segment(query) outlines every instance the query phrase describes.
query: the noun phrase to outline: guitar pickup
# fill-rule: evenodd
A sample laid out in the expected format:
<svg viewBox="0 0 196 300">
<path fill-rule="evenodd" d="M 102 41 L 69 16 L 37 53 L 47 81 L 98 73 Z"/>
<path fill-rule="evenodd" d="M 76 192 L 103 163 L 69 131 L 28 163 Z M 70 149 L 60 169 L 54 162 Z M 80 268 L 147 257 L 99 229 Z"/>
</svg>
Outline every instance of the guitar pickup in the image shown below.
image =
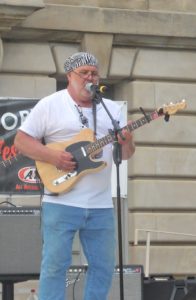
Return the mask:
<svg viewBox="0 0 196 300">
<path fill-rule="evenodd" d="M 66 181 L 67 181 L 73 177 L 75 177 L 77 175 L 77 171 L 73 172 L 70 172 L 54 180 L 53 181 L 53 185 L 55 186 L 60 185 L 60 184 L 65 182 Z"/>
</svg>

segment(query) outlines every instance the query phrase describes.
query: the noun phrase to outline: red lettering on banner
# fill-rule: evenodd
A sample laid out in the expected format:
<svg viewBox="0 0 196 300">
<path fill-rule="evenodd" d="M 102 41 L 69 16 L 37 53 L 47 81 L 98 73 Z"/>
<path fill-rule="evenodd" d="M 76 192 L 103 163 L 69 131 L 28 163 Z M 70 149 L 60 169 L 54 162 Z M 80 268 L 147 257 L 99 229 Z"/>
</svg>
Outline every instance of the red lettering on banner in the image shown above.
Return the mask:
<svg viewBox="0 0 196 300">
<path fill-rule="evenodd" d="M 11 155 L 12 157 L 17 155 L 17 151 L 15 145 L 12 145 L 11 148 Z"/>
<path fill-rule="evenodd" d="M 5 141 L 4 140 L 0 140 L 0 153 L 2 157 L 2 160 L 7 160 L 15 156 L 16 156 L 17 152 L 17 151 L 14 145 L 9 146 L 5 145 Z"/>
<path fill-rule="evenodd" d="M 3 148 L 2 155 L 3 160 L 6 160 L 10 158 L 10 147 L 6 146 Z"/>
<path fill-rule="evenodd" d="M 37 186 L 24 185 L 24 187 L 23 185 L 24 190 L 37 190 L 41 189 Z"/>
<path fill-rule="evenodd" d="M 40 189 L 40 187 L 38 186 L 24 185 L 16 184 L 15 189 L 18 190 L 27 190 L 31 191 L 29 190 L 35 191 L 39 191 Z"/>
<path fill-rule="evenodd" d="M 5 141 L 4 140 L 0 140 L 0 155 L 2 152 L 3 146 L 5 143 Z"/>
<path fill-rule="evenodd" d="M 16 189 L 17 190 L 21 190 L 22 189 L 22 185 L 16 184 L 15 190 Z"/>
</svg>

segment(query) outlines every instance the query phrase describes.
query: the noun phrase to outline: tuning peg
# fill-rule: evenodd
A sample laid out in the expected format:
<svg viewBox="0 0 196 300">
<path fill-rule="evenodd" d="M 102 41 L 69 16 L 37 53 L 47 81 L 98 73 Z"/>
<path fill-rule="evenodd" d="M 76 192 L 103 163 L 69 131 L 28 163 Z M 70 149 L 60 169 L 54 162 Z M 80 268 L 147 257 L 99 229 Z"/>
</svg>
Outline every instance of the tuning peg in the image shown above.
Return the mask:
<svg viewBox="0 0 196 300">
<path fill-rule="evenodd" d="M 182 99 L 181 103 L 182 107 L 182 109 L 187 107 L 187 103 L 185 99 Z"/>
</svg>

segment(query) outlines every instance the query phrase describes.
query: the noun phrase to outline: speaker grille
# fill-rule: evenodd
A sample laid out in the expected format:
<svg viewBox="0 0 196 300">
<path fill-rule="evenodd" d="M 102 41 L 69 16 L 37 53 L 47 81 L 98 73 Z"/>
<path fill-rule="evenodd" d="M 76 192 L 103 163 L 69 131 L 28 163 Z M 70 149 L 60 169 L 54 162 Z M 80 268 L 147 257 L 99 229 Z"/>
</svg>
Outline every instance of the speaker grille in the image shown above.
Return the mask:
<svg viewBox="0 0 196 300">
<path fill-rule="evenodd" d="M 143 300 L 143 270 L 142 266 L 137 265 L 127 265 L 123 267 L 123 272 L 124 294 L 124 300 Z M 87 268 L 78 266 L 69 269 L 67 276 L 66 282 L 67 290 L 67 299 L 73 299 L 78 300 L 82 299 L 82 296 L 84 288 L 85 275 Z M 119 267 L 115 267 L 114 274 L 112 284 L 108 299 L 111 300 L 120 300 L 119 271 Z"/>
<path fill-rule="evenodd" d="M 7 208 L 0 208 L 0 249 L 1 253 L 0 258 L 0 275 L 13 274 L 38 274 L 40 269 L 41 253 L 41 248 L 42 242 L 41 242 L 40 219 L 40 209 L 36 207 L 21 207 L 17 208 L 13 207 Z"/>
</svg>

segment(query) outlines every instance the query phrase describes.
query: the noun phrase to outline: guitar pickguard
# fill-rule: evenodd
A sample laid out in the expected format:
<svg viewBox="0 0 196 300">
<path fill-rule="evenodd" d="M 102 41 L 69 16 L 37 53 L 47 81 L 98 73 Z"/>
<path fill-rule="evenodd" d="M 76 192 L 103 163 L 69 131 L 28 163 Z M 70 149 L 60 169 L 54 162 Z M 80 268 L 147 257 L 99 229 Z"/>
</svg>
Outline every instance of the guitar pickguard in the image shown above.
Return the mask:
<svg viewBox="0 0 196 300">
<path fill-rule="evenodd" d="M 68 146 L 65 150 L 73 155 L 75 161 L 76 161 L 77 165 L 76 169 L 78 175 L 79 174 L 85 170 L 96 169 L 98 168 L 106 162 L 102 161 L 96 161 L 92 159 L 88 155 L 85 150 L 85 146 L 90 143 L 87 141 L 82 141 Z"/>
<path fill-rule="evenodd" d="M 76 168 L 73 172 L 69 172 L 53 180 L 52 184 L 55 186 L 59 186 L 64 183 L 76 177 L 81 173 L 85 171 L 91 172 L 90 171 L 90 170 L 100 168 L 98 167 L 105 166 L 105 162 L 103 161 L 96 161 L 92 160 L 88 157 L 84 147 L 90 142 L 86 141 L 81 141 L 83 142 L 78 142 L 74 144 L 70 145 L 66 148 L 65 147 L 65 151 L 70 152 L 73 156 L 77 164 Z"/>
</svg>

